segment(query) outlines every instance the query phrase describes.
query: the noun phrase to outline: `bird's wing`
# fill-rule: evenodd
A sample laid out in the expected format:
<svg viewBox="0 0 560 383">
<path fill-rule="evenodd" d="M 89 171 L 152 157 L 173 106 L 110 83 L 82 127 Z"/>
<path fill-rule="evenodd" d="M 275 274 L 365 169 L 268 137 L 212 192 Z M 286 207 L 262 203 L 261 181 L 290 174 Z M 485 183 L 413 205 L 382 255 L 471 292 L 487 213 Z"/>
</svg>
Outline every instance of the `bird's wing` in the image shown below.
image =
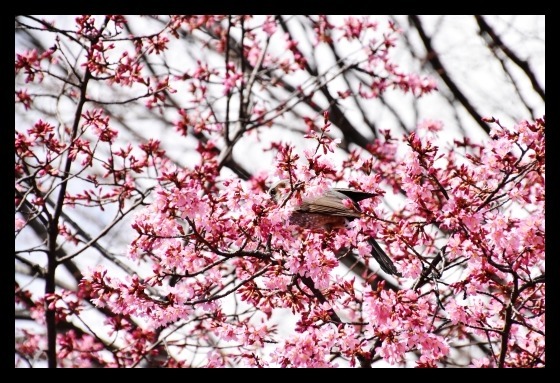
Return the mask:
<svg viewBox="0 0 560 383">
<path fill-rule="evenodd" d="M 351 199 L 355 202 L 358 202 L 365 199 L 373 197 L 377 194 L 373 193 L 365 192 L 361 191 L 352 189 L 338 188 L 334 188 L 333 190 L 339 193 L 343 194 L 347 197 Z"/>
<path fill-rule="evenodd" d="M 310 199 L 304 199 L 301 205 L 296 211 L 319 214 L 323 214 L 346 217 L 349 218 L 356 218 L 362 216 L 358 207 L 354 202 L 350 208 L 343 203 L 343 200 L 350 200 L 347 196 L 335 190 L 329 190 L 322 196 Z"/>
</svg>

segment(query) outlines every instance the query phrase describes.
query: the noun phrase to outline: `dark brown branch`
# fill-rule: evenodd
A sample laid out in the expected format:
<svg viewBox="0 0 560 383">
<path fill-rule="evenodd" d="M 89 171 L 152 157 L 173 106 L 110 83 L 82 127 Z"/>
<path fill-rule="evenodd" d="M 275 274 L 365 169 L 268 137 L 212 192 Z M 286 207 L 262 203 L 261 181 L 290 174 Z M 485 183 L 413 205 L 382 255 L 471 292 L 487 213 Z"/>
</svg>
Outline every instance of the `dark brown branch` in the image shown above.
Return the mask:
<svg viewBox="0 0 560 383">
<path fill-rule="evenodd" d="M 483 121 L 482 117 L 468 99 L 459 88 L 448 73 L 447 69 L 443 65 L 439 58 L 438 54 L 434 49 L 432 45 L 431 39 L 426 33 L 423 27 L 422 23 L 417 15 L 410 15 L 409 18 L 416 28 L 425 47 L 427 58 L 434 69 L 442 79 L 454 96 L 463 106 L 471 116 L 486 133 L 490 133 L 490 128 L 488 124 Z"/>
<path fill-rule="evenodd" d="M 479 26 L 481 35 L 485 34 L 490 37 L 493 42 L 492 46 L 499 49 L 514 63 L 524 72 L 531 83 L 533 88 L 543 101 L 545 101 L 545 92 L 538 82 L 536 76 L 530 67 L 529 63 L 525 60 L 523 60 L 519 57 L 502 41 L 500 37 L 481 15 L 475 15 L 475 18 Z"/>
<path fill-rule="evenodd" d="M 58 266 L 57 256 L 58 221 L 61 215 L 64 204 L 64 200 L 68 184 L 68 180 L 61 183 L 58 197 L 52 219 L 49 223 L 48 232 L 48 262 L 45 289 L 45 295 L 54 294 L 56 285 L 55 280 L 56 267 Z M 57 368 L 56 341 L 56 323 L 55 319 L 56 313 L 55 309 L 50 309 L 47 304 L 46 312 L 47 338 L 48 347 L 47 350 L 49 368 Z M 80 99 L 76 108 L 70 141 L 72 144 L 77 134 L 83 108 L 87 98 L 86 97 L 87 86 L 91 75 L 87 68 L 80 88 Z M 65 167 L 63 171 L 65 175 L 69 175 L 72 163 L 69 157 L 70 151 L 68 151 Z"/>
<path fill-rule="evenodd" d="M 325 82 L 320 85 L 319 89 L 326 99 L 330 107 L 329 112 L 329 120 L 339 128 L 343 133 L 346 141 L 354 142 L 361 147 L 365 148 L 369 144 L 371 140 L 363 136 L 352 124 L 346 117 L 344 113 L 337 104 L 336 99 L 332 96 L 328 90 L 327 83 Z M 337 65 L 340 69 L 342 76 L 350 67 L 342 61 L 337 61 Z M 306 69 L 311 77 L 319 77 L 317 70 L 306 65 Z M 293 39 L 292 35 L 281 17 L 278 17 L 279 21 L 285 32 Z"/>
</svg>

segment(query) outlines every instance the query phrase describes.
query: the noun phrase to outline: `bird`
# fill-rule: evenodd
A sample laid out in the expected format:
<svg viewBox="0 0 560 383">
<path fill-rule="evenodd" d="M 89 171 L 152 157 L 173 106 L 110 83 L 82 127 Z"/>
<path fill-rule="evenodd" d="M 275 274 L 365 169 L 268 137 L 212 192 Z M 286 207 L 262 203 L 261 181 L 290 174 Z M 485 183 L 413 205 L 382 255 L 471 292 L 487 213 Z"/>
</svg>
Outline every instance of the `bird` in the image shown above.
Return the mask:
<svg viewBox="0 0 560 383">
<path fill-rule="evenodd" d="M 295 225 L 308 229 L 322 229 L 329 230 L 345 226 L 348 221 L 364 216 L 357 202 L 369 198 L 373 197 L 377 194 L 352 189 L 340 188 L 330 188 L 317 197 L 309 198 L 303 198 L 302 203 L 291 212 L 289 218 L 289 223 Z M 384 272 L 391 275 L 402 276 L 397 270 L 393 262 L 378 244 L 375 239 L 370 237 L 368 240 L 372 248 L 372 256 L 377 261 Z M 269 188 L 268 193 L 277 204 L 283 204 L 290 195 L 292 188 L 292 183 L 288 180 L 283 179 L 275 183 Z"/>
</svg>

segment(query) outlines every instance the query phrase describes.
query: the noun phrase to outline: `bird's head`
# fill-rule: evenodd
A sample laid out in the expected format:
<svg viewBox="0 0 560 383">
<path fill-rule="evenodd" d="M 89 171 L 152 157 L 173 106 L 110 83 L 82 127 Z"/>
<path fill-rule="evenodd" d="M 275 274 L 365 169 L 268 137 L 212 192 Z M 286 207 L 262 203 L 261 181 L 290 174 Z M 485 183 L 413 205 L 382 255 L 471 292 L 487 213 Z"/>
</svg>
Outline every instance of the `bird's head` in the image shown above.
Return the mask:
<svg viewBox="0 0 560 383">
<path fill-rule="evenodd" d="M 286 197 L 290 194 L 291 189 L 291 185 L 289 180 L 283 179 L 275 183 L 269 188 L 268 193 L 274 201 L 278 204 Z"/>
</svg>

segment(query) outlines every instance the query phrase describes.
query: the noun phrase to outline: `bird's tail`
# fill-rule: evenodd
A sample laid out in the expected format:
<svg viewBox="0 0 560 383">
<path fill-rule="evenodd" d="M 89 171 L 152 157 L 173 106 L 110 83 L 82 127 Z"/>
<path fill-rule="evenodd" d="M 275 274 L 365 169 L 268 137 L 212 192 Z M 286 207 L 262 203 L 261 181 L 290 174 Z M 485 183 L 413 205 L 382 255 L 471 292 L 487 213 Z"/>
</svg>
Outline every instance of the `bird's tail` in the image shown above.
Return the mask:
<svg viewBox="0 0 560 383">
<path fill-rule="evenodd" d="M 379 264 L 381 268 L 385 273 L 394 275 L 398 276 L 402 276 L 402 274 L 398 272 L 393 262 L 378 244 L 374 239 L 370 239 L 369 242 L 372 247 L 372 251 L 371 253 L 374 258 Z"/>
</svg>

